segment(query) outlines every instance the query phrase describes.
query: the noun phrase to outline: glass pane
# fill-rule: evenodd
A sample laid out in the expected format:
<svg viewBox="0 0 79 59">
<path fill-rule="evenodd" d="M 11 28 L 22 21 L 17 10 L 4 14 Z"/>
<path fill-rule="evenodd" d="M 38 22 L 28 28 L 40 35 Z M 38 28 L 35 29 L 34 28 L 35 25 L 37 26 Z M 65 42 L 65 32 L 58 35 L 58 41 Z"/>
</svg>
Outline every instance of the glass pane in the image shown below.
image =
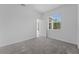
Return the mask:
<svg viewBox="0 0 79 59">
<path fill-rule="evenodd" d="M 49 18 L 49 22 L 52 22 L 52 18 L 50 16 Z"/>
<path fill-rule="evenodd" d="M 59 25 L 61 25 L 60 22 L 53 22 L 53 29 L 60 29 L 61 26 Z"/>
<path fill-rule="evenodd" d="M 52 23 L 49 23 L 49 29 L 52 29 Z"/>
</svg>

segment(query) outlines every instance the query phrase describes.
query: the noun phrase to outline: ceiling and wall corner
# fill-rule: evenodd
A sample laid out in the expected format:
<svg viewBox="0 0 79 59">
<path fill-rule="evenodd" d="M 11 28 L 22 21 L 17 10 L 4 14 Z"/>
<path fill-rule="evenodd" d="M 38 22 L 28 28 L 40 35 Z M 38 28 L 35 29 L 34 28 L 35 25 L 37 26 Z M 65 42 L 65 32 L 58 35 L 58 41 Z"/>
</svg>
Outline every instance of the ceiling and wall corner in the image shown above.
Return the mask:
<svg viewBox="0 0 79 59">
<path fill-rule="evenodd" d="M 34 11 L 40 14 L 43 14 L 49 11 L 59 7 L 63 5 L 64 4 L 21 4 L 19 5 L 26 8 L 30 8 Z"/>
<path fill-rule="evenodd" d="M 40 13 L 44 13 L 51 10 L 56 8 L 62 5 L 63 4 L 39 4 L 35 5 L 35 3 L 33 6 L 34 10 Z"/>
</svg>

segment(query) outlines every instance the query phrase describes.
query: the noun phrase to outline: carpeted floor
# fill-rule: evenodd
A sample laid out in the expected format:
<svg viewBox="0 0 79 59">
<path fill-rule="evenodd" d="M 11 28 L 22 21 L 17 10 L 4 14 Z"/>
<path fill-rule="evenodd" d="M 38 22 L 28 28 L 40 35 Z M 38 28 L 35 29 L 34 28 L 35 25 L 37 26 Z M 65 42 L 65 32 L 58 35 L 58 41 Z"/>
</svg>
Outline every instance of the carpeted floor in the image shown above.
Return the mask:
<svg viewBox="0 0 79 59">
<path fill-rule="evenodd" d="M 54 39 L 47 38 L 43 37 L 40 37 L 38 38 L 27 40 L 26 41 L 14 44 L 4 47 L 0 48 L 0 53 L 3 54 L 78 54 L 79 53 L 79 49 L 77 49 L 77 46 L 73 44 L 68 43 Z"/>
</svg>

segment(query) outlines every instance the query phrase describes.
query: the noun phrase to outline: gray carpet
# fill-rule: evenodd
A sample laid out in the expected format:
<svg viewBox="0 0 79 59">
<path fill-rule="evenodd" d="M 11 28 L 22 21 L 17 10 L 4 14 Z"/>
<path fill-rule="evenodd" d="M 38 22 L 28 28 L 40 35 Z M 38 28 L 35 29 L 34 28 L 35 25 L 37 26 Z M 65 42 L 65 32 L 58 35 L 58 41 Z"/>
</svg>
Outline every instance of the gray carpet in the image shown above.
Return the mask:
<svg viewBox="0 0 79 59">
<path fill-rule="evenodd" d="M 78 54 L 79 53 L 79 49 L 77 49 L 77 46 L 73 44 L 68 43 L 54 39 L 47 38 L 43 37 L 40 37 L 38 38 L 27 40 L 26 41 L 14 44 L 1 48 L 0 49 L 0 53 L 3 54 Z"/>
</svg>

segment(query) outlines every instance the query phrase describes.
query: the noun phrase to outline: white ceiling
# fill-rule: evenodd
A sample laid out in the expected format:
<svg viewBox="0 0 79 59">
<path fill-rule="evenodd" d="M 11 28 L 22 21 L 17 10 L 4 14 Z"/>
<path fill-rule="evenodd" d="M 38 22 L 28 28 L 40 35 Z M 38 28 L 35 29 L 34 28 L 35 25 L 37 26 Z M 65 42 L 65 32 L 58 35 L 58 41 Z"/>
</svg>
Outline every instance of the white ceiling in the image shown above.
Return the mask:
<svg viewBox="0 0 79 59">
<path fill-rule="evenodd" d="M 31 8 L 37 12 L 40 13 L 44 13 L 51 10 L 56 8 L 62 5 L 63 4 L 20 4 L 23 6 L 31 9 Z"/>
<path fill-rule="evenodd" d="M 36 4 L 32 5 L 32 6 L 37 12 L 44 13 L 53 9 L 58 7 L 62 5 L 63 4 Z"/>
</svg>

